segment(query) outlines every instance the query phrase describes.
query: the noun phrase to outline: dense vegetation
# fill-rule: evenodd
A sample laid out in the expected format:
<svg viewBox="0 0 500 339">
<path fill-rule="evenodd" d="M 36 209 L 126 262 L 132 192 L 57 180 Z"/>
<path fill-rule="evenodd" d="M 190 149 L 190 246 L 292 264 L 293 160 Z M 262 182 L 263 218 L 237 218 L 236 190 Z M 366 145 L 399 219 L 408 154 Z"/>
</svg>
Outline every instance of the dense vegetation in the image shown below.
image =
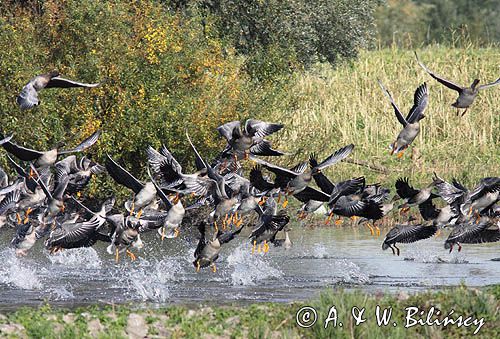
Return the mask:
<svg viewBox="0 0 500 339">
<path fill-rule="evenodd" d="M 461 327 L 450 325 L 446 327 L 428 326 L 415 326 L 408 329 L 404 328 L 405 307 L 418 307 L 426 311 L 433 306 L 446 315 L 453 309 L 455 318 L 461 315 L 465 317 L 484 318 L 484 323 L 475 338 L 496 338 L 500 335 L 499 308 L 500 286 L 494 286 L 481 290 L 458 287 L 438 292 L 426 292 L 410 295 L 404 293 L 371 295 L 360 291 L 353 292 L 326 290 L 317 298 L 305 303 L 283 304 L 254 304 L 246 307 L 228 306 L 210 306 L 189 308 L 178 306 L 156 309 L 136 309 L 125 306 L 87 307 L 74 310 L 69 314 L 67 310 L 54 309 L 47 305 L 37 309 L 27 308 L 0 316 L 0 333 L 14 337 L 28 336 L 35 338 L 70 338 L 81 337 L 97 338 L 147 337 L 200 338 L 224 337 L 273 338 L 357 338 L 362 337 L 385 338 L 407 338 L 413 336 L 417 338 L 447 338 L 470 337 L 477 326 Z M 314 306 L 318 312 L 318 322 L 310 328 L 300 329 L 296 323 L 296 313 L 303 305 Z M 386 308 L 393 307 L 392 320 L 396 320 L 399 325 L 377 327 L 374 314 L 376 305 Z M 334 304 L 337 309 L 339 320 L 343 322 L 343 327 L 332 327 L 332 321 L 326 330 L 323 325 L 329 310 Z M 353 306 L 366 309 L 364 315 L 366 322 L 355 327 L 350 313 Z"/>
<path fill-rule="evenodd" d="M 220 143 L 213 131 L 214 127 L 224 122 L 246 116 L 263 116 L 274 106 L 281 92 L 280 77 L 267 82 L 254 81 L 244 70 L 245 59 L 237 56 L 233 49 L 216 36 L 212 23 L 205 21 L 203 30 L 200 18 L 169 12 L 159 3 L 152 1 L 136 3 L 125 1 L 101 2 L 85 1 L 42 1 L 39 10 L 22 2 L 16 5 L 2 5 L 0 45 L 0 105 L 2 130 L 6 133 L 15 132 L 15 139 L 37 149 L 48 149 L 63 139 L 72 145 L 99 128 L 104 131 L 100 142 L 89 153 L 100 160 L 106 152 L 121 158 L 137 174 L 144 163 L 144 151 L 148 144 L 159 148 L 161 142 L 166 143 L 184 163 L 189 163 L 185 158 L 188 153 L 184 133 L 188 130 L 203 152 L 220 148 Z M 104 85 L 93 90 L 48 90 L 41 94 L 41 106 L 22 113 L 15 104 L 15 97 L 26 81 L 35 75 L 56 68 L 66 77 L 88 82 L 104 79 Z"/>
<path fill-rule="evenodd" d="M 378 34 L 378 43 L 383 46 L 390 46 L 394 44 L 398 46 L 414 48 L 425 45 L 437 43 L 463 47 L 472 45 L 481 46 L 498 45 L 500 41 L 500 22 L 498 18 L 500 14 L 500 0 L 483 0 L 479 1 L 461 0 L 386 0 L 386 5 L 380 6 L 375 14 Z"/>
</svg>

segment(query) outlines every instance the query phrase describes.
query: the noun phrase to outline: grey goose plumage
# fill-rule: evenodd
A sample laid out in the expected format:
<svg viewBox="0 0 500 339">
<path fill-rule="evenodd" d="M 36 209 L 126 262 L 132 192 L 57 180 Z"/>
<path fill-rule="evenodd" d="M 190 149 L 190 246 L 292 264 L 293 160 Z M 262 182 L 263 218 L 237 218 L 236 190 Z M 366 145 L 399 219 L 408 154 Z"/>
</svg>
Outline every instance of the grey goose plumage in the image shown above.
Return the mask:
<svg viewBox="0 0 500 339">
<path fill-rule="evenodd" d="M 38 75 L 31 79 L 22 89 L 19 95 L 17 96 L 16 101 L 20 108 L 23 110 L 29 109 L 39 105 L 40 101 L 38 97 L 38 92 L 45 88 L 73 88 L 77 87 L 84 88 L 93 88 L 99 86 L 101 83 L 82 83 L 60 77 L 59 71 L 53 71 Z"/>
<path fill-rule="evenodd" d="M 475 78 L 470 86 L 462 86 L 450 81 L 435 73 L 428 68 L 420 61 L 416 52 L 415 51 L 415 56 L 418 63 L 430 76 L 448 88 L 454 90 L 459 93 L 456 101 L 451 105 L 457 109 L 457 116 L 459 113 L 459 109 L 461 108 L 465 109 L 462 114 L 462 117 L 466 113 L 468 109 L 472 104 L 477 96 L 480 90 L 486 89 L 490 87 L 495 86 L 500 84 L 500 78 L 493 82 L 482 85 L 478 85 L 480 80 Z"/>
<path fill-rule="evenodd" d="M 424 113 L 428 104 L 429 98 L 429 92 L 426 83 L 424 83 L 415 90 L 413 105 L 405 119 L 402 114 L 401 111 L 393 99 L 389 91 L 384 86 L 380 80 L 378 80 L 379 85 L 384 93 L 388 98 L 394 110 L 397 119 L 403 127 L 396 139 L 391 145 L 391 155 L 395 153 L 401 156 L 403 151 L 413 142 L 420 132 L 420 126 L 419 121 L 425 117 Z"/>
</svg>

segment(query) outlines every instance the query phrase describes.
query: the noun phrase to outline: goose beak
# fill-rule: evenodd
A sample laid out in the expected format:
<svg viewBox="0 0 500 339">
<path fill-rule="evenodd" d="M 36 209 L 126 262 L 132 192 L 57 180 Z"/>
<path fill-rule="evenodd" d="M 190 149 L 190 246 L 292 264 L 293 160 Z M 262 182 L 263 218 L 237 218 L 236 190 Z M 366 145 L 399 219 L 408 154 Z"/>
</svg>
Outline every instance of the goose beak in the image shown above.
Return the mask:
<svg viewBox="0 0 500 339">
<path fill-rule="evenodd" d="M 176 193 L 176 194 L 172 202 L 174 205 L 178 203 L 180 199 L 180 197 L 179 193 Z"/>
</svg>

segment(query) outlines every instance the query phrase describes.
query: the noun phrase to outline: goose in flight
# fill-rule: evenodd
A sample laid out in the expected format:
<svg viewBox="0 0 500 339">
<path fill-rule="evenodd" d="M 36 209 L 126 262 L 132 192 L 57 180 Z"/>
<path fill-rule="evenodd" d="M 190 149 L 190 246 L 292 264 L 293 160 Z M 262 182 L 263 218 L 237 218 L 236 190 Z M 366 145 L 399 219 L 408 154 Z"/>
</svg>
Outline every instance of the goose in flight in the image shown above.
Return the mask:
<svg viewBox="0 0 500 339">
<path fill-rule="evenodd" d="M 40 101 L 38 97 L 38 92 L 45 88 L 71 88 L 76 87 L 91 88 L 99 86 L 101 83 L 82 83 L 63 78 L 59 76 L 59 72 L 54 70 L 48 73 L 38 75 L 33 78 L 25 85 L 15 100 L 22 110 L 29 109 L 40 104 Z"/>
<path fill-rule="evenodd" d="M 53 165 L 56 162 L 59 155 L 80 152 L 90 147 L 96 143 L 100 135 L 100 130 L 98 130 L 75 147 L 67 150 L 60 150 L 56 148 L 46 151 L 39 151 L 17 145 L 14 142 L 8 141 L 1 144 L 5 150 L 19 159 L 24 161 L 33 162 L 36 168 L 48 167 Z M 0 138 L 4 138 L 1 134 Z"/>
<path fill-rule="evenodd" d="M 391 146 L 391 155 L 395 153 L 397 154 L 398 158 L 402 157 L 403 153 L 420 133 L 420 128 L 419 121 L 425 117 L 424 113 L 429 101 L 429 95 L 426 83 L 419 86 L 414 93 L 414 103 L 409 113 L 405 119 L 400 110 L 394 101 L 389 91 L 384 86 L 380 80 L 378 80 L 380 86 L 384 93 L 390 101 L 395 113 L 396 117 L 403 127 L 396 140 Z"/>
<path fill-rule="evenodd" d="M 416 59 L 419 65 L 432 77 L 440 83 L 449 88 L 458 92 L 458 97 L 452 105 L 453 107 L 457 108 L 457 115 L 458 117 L 460 107 L 461 108 L 465 109 L 461 116 L 465 115 L 465 114 L 470 106 L 474 101 L 480 90 L 481 90 L 500 84 L 500 78 L 493 82 L 487 84 L 479 85 L 480 79 L 474 79 L 472 83 L 469 87 L 465 87 L 457 84 L 444 78 L 428 69 L 419 59 L 417 53 L 415 52 Z"/>
</svg>

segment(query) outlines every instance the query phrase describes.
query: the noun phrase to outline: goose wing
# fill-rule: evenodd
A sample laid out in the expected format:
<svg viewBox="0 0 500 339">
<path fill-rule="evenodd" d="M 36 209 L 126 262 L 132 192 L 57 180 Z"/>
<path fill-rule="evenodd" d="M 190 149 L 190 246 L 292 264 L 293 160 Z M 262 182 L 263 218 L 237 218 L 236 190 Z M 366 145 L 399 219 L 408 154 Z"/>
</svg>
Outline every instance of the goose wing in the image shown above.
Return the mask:
<svg viewBox="0 0 500 339">
<path fill-rule="evenodd" d="M 495 192 L 500 190 L 500 178 L 496 177 L 489 177 L 481 179 L 480 183 L 471 191 L 469 196 L 471 201 L 473 201 L 479 198 L 485 194 L 488 193 Z"/>
<path fill-rule="evenodd" d="M 439 178 L 439 182 L 435 186 L 438 192 L 438 195 L 449 204 L 453 204 L 458 199 L 462 197 L 466 194 L 466 188 L 457 183 L 454 178 L 453 185 Z"/>
<path fill-rule="evenodd" d="M 168 211 L 169 210 L 174 206 L 172 204 L 166 195 L 161 189 L 156 182 L 151 174 L 149 167 L 148 166 L 147 170 L 149 177 L 155 187 L 157 193 L 160 198 L 164 203 Z"/>
<path fill-rule="evenodd" d="M 194 253 L 194 257 L 197 258 L 201 253 L 205 247 L 206 246 L 206 242 L 205 235 L 206 225 L 204 221 L 203 221 L 199 223 L 197 227 L 200 233 L 200 238 Z"/>
<path fill-rule="evenodd" d="M 19 159 L 25 161 L 33 161 L 37 159 L 43 155 L 44 153 L 42 152 L 27 148 L 18 145 L 13 142 L 9 141 L 6 142 L 2 144 L 2 145 L 7 152 L 10 153 Z M 0 134 L 0 138 L 3 138 L 3 135 Z"/>
<path fill-rule="evenodd" d="M 287 178 L 293 178 L 299 175 L 300 174 L 299 169 L 296 169 L 297 171 L 287 169 L 270 163 L 260 159 L 256 158 L 252 158 L 252 160 L 253 160 L 270 171 L 279 176 Z M 305 163 L 305 168 L 307 167 L 307 163 Z"/>
<path fill-rule="evenodd" d="M 34 166 L 30 162 L 30 166 L 32 170 L 36 175 L 38 179 L 36 181 L 40 186 L 42 189 L 47 199 L 53 199 L 53 197 L 48 187 L 47 188 L 48 183 L 44 182 L 43 178 L 40 177 L 40 175 Z"/>
<path fill-rule="evenodd" d="M 378 80 L 378 82 L 381 88 L 384 93 L 388 98 L 390 101 L 395 113 L 397 119 L 405 128 L 408 123 L 404 117 L 403 116 L 400 110 L 397 105 L 394 101 L 390 93 L 384 86 L 380 80 Z"/>
<path fill-rule="evenodd" d="M 266 156 L 281 156 L 285 154 L 285 153 L 278 150 L 273 149 L 270 142 L 266 140 L 263 140 L 251 146 L 249 150 L 251 154 L 255 155 Z"/>
<path fill-rule="evenodd" d="M 65 154 L 69 153 L 80 152 L 90 147 L 95 144 L 100 136 L 101 132 L 102 131 L 98 130 L 95 132 L 87 138 L 85 139 L 79 144 L 75 147 L 71 149 L 67 150 L 58 151 L 58 154 Z"/>
<path fill-rule="evenodd" d="M 20 191 L 17 189 L 14 190 L 6 194 L 4 198 L 0 202 L 0 215 L 3 215 L 8 211 L 14 208 L 15 208 L 17 202 L 19 201 L 20 197 Z"/>
<path fill-rule="evenodd" d="M 165 184 L 169 186 L 174 186 L 180 184 L 182 180 L 182 167 L 164 145 L 159 152 L 150 146 L 149 145 L 147 152 L 148 162 L 152 170 L 153 174 L 161 179 L 160 182 Z"/>
<path fill-rule="evenodd" d="M 195 164 L 198 171 L 208 168 L 207 164 L 203 159 L 192 142 L 186 129 L 186 136 L 191 147 L 195 154 Z"/>
<path fill-rule="evenodd" d="M 328 194 L 331 194 L 335 186 L 323 173 L 319 172 L 313 176 L 314 180 L 320 189 L 324 192 Z M 317 159 L 315 154 L 311 154 L 309 158 L 309 164 L 311 169 L 312 169 L 319 166 L 318 165 Z"/>
<path fill-rule="evenodd" d="M 366 202 L 359 200 L 353 200 L 345 196 L 341 196 L 337 201 L 333 207 L 332 210 L 333 213 L 348 217 L 360 214 L 366 206 Z"/>
<path fill-rule="evenodd" d="M 497 227 L 493 229 L 485 229 L 481 232 L 475 236 L 470 238 L 464 239 L 460 242 L 462 243 L 477 244 L 481 243 L 496 242 L 500 241 L 500 231 Z"/>
<path fill-rule="evenodd" d="M 105 166 L 107 170 L 110 175 L 117 183 L 122 185 L 132 190 L 136 194 L 140 192 L 144 188 L 143 184 L 121 166 L 118 164 L 107 154 L 107 160 Z"/>
<path fill-rule="evenodd" d="M 224 137 L 229 143 L 233 138 L 233 132 L 235 128 L 239 128 L 240 126 L 240 121 L 233 121 L 224 124 L 218 127 L 217 126 L 217 130 L 222 137 Z"/>
<path fill-rule="evenodd" d="M 56 170 L 57 175 L 56 176 L 56 185 L 53 192 L 53 197 L 59 200 L 63 199 L 64 192 L 65 192 L 69 182 L 69 178 L 68 173 L 65 172 L 59 169 L 60 170 Z"/>
<path fill-rule="evenodd" d="M 409 181 L 408 178 L 404 177 L 405 178 L 398 178 L 395 184 L 397 194 L 403 199 L 408 199 L 414 196 L 419 193 L 419 190 L 414 189 L 413 187 L 409 185 Z"/>
<path fill-rule="evenodd" d="M 293 196 L 302 202 L 306 202 L 310 200 L 325 202 L 329 201 L 330 197 L 329 195 L 312 187 L 307 186 L 306 188 L 298 193 L 294 194 Z"/>
<path fill-rule="evenodd" d="M 323 161 L 316 166 L 315 165 L 315 169 L 320 170 L 322 170 L 328 167 L 333 165 L 349 156 L 353 149 L 354 149 L 354 145 L 353 144 L 349 144 L 349 145 L 343 147 L 339 149 L 333 153 Z"/>
<path fill-rule="evenodd" d="M 261 166 L 257 165 L 251 169 L 249 178 L 251 183 L 253 187 L 257 188 L 259 191 L 263 192 L 271 190 L 274 188 L 274 183 L 270 182 L 263 177 L 262 173 Z"/>
<path fill-rule="evenodd" d="M 433 72 L 429 69 L 420 61 L 416 52 L 415 53 L 416 59 L 419 65 L 432 77 L 440 83 L 451 89 L 452 89 L 458 92 L 462 92 L 463 87 L 442 77 Z"/>
<path fill-rule="evenodd" d="M 486 222 L 479 222 L 481 223 L 463 224 L 455 227 L 448 237 L 446 242 L 463 242 L 474 241 L 478 237 L 480 233 L 484 231 L 490 224 Z"/>
<path fill-rule="evenodd" d="M 436 208 L 431 199 L 427 199 L 424 203 L 418 205 L 419 210 L 421 215 L 423 219 L 427 221 L 435 219 L 439 215 L 440 211 L 440 210 Z"/>
<path fill-rule="evenodd" d="M 386 242 L 403 243 L 411 243 L 432 237 L 437 231 L 437 226 L 428 226 L 420 224 L 418 225 L 401 225 L 397 226 L 398 231 L 393 233 L 389 232 L 386 238 Z M 389 234 L 391 236 L 389 239 Z"/>
<path fill-rule="evenodd" d="M 101 224 L 98 218 L 94 218 L 90 220 L 85 222 L 75 224 L 70 227 L 65 228 L 66 232 L 61 232 L 55 235 L 51 240 L 52 245 L 58 245 L 64 247 L 87 247 L 92 246 L 95 242 L 92 236 L 93 234 Z"/>
<path fill-rule="evenodd" d="M 50 79 L 50 80 L 45 87 L 46 88 L 72 88 L 77 87 L 92 88 L 96 87 L 100 85 L 100 83 L 83 83 L 67 79 L 58 76 Z"/>
<path fill-rule="evenodd" d="M 284 126 L 283 124 L 279 124 L 266 122 L 254 119 L 248 119 L 245 123 L 245 132 L 253 137 L 262 138 L 278 131 L 282 129 Z"/>
<path fill-rule="evenodd" d="M 486 89 L 487 88 L 500 84 L 500 79 L 499 77 L 496 81 L 486 84 L 485 84 L 478 86 L 478 90 Z"/>
<path fill-rule="evenodd" d="M 24 86 L 19 95 L 17 96 L 16 101 L 19 106 L 23 110 L 29 109 L 39 104 L 38 94 L 35 88 L 34 87 L 32 82 L 29 82 L 28 84 Z"/>
<path fill-rule="evenodd" d="M 417 88 L 414 94 L 414 103 L 406 119 L 407 123 L 414 123 L 418 121 L 422 118 L 429 101 L 429 94 L 428 89 L 426 83 L 424 83 Z"/>
<path fill-rule="evenodd" d="M 186 187 L 186 192 L 193 193 L 198 196 L 204 196 L 216 194 L 220 196 L 217 191 L 218 191 L 218 186 L 216 181 L 207 177 L 191 176 L 184 176 L 184 184 Z"/>
<path fill-rule="evenodd" d="M 329 203 L 330 205 L 336 202 L 340 197 L 348 195 L 353 194 L 365 185 L 365 177 L 359 177 L 357 178 L 350 179 L 335 184 L 333 189 L 330 195 Z"/>
</svg>

